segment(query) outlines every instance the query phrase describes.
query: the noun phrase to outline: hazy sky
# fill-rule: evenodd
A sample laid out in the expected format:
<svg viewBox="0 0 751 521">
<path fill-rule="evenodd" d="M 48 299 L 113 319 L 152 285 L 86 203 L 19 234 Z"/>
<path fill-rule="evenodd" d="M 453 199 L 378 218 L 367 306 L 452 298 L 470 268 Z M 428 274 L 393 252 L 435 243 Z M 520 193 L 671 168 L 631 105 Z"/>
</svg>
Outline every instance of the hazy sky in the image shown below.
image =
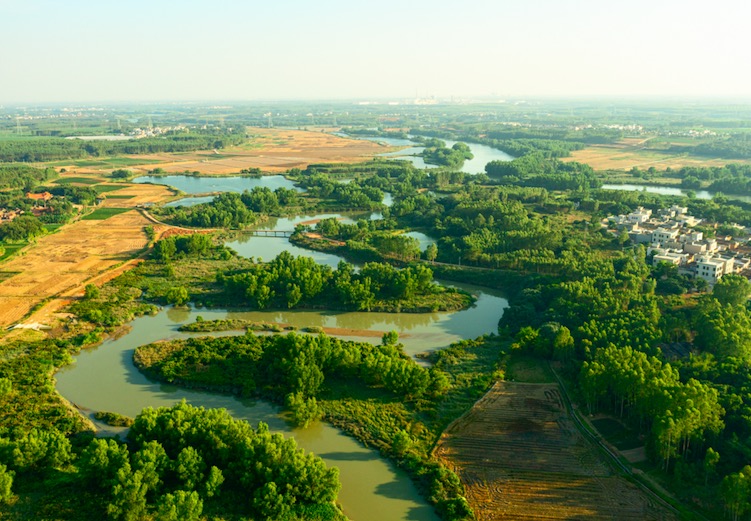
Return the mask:
<svg viewBox="0 0 751 521">
<path fill-rule="evenodd" d="M 751 97 L 751 3 L 746 0 L 451 0 L 385 0 L 362 2 L 355 0 L 127 0 L 0 0 L 0 103 L 86 101 L 406 98 L 434 96 L 684 96 Z"/>
</svg>

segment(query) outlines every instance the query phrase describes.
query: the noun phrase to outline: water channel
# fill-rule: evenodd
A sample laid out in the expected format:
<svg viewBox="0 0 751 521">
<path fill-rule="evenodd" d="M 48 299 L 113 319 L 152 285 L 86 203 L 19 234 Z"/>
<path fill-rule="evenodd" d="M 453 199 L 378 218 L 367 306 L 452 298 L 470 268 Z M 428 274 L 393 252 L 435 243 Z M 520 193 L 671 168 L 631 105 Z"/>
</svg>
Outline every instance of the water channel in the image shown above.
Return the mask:
<svg viewBox="0 0 751 521">
<path fill-rule="evenodd" d="M 304 430 L 291 428 L 280 415 L 276 407 L 263 401 L 242 399 L 231 396 L 193 391 L 149 381 L 133 365 L 132 356 L 136 347 L 155 341 L 188 336 L 176 330 L 182 324 L 192 322 L 200 315 L 205 319 L 234 318 L 288 324 L 298 327 L 315 326 L 338 329 L 348 339 L 377 342 L 384 331 L 397 330 L 408 354 L 443 348 L 459 340 L 494 332 L 508 302 L 497 292 L 470 286 L 460 286 L 477 296 L 476 304 L 468 309 L 451 313 L 408 314 L 314 311 L 279 311 L 247 312 L 201 309 L 165 309 L 154 316 L 137 318 L 130 325 L 130 332 L 118 338 L 106 340 L 100 347 L 82 352 L 71 365 L 57 373 L 57 388 L 61 395 L 85 411 L 110 411 L 135 417 L 144 407 L 170 406 L 183 399 L 197 406 L 226 408 L 235 418 L 246 420 L 255 425 L 260 421 L 268 423 L 272 430 L 294 436 L 299 446 L 320 456 L 329 465 L 339 467 L 342 484 L 339 500 L 346 515 L 355 521 L 405 520 L 432 521 L 438 519 L 432 509 L 418 493 L 408 476 L 385 460 L 374 450 L 367 448 L 328 424 L 319 422 Z M 241 255 L 269 260 L 282 251 L 311 256 L 318 262 L 334 266 L 341 260 L 338 256 L 296 248 L 283 238 L 243 237 L 227 244 Z M 333 216 L 353 223 L 351 218 L 336 213 L 277 220 L 263 224 L 265 229 L 289 230 L 297 224 Z M 412 233 L 426 246 L 432 239 Z M 195 193 L 207 193 L 207 189 L 198 182 Z M 195 177 L 191 181 L 216 179 Z M 376 332 L 366 337 L 365 330 Z M 157 178 L 160 183 L 166 182 L 166 178 Z"/>
</svg>

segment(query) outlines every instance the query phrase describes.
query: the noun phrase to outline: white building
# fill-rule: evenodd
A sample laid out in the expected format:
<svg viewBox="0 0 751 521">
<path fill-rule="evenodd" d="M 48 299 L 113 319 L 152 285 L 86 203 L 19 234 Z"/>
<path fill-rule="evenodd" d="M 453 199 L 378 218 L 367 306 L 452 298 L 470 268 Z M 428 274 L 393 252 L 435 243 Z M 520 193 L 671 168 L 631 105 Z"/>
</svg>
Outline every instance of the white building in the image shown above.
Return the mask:
<svg viewBox="0 0 751 521">
<path fill-rule="evenodd" d="M 704 279 L 711 284 L 715 284 L 722 276 L 729 273 L 733 273 L 734 269 L 734 263 L 733 259 L 725 259 L 718 257 L 713 257 L 703 256 L 696 259 L 696 276 Z"/>
</svg>

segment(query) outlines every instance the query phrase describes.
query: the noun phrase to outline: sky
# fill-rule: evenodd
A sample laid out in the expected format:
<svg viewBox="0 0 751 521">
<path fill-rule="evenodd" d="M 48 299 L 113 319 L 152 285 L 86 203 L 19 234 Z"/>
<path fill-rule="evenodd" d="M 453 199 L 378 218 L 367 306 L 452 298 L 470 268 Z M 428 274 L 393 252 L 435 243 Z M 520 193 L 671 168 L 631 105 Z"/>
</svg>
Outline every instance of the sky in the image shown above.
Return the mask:
<svg viewBox="0 0 751 521">
<path fill-rule="evenodd" d="M 0 0 L 0 103 L 114 102 L 119 101 L 251 101 L 255 100 L 464 98 L 483 97 L 668 97 L 751 98 L 751 39 L 748 34 L 751 5 L 747 0 L 631 0 L 627 2 L 599 0 L 385 0 L 370 3 L 350 0 L 87 0 Z"/>
</svg>

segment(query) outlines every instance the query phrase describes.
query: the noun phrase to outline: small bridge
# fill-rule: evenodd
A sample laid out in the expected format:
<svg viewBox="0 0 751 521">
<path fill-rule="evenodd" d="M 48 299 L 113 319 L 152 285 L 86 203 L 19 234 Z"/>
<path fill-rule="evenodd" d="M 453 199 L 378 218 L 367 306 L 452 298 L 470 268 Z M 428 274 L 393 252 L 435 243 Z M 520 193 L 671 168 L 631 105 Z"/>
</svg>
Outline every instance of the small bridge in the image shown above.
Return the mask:
<svg viewBox="0 0 751 521">
<path fill-rule="evenodd" d="M 251 236 L 262 237 L 277 237 L 288 238 L 293 235 L 294 231 L 282 230 L 253 230 L 249 232 Z"/>
</svg>

